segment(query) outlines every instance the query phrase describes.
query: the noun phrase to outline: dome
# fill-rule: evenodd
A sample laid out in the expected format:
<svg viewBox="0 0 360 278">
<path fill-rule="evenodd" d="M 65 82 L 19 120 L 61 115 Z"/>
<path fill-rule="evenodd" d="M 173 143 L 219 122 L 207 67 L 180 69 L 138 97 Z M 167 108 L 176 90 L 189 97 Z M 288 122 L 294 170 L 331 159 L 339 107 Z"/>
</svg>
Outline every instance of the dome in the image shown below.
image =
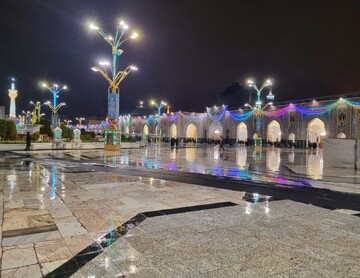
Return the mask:
<svg viewBox="0 0 360 278">
<path fill-rule="evenodd" d="M 218 97 L 217 104 L 218 106 L 223 105 L 223 104 L 228 106 L 228 109 L 237 108 L 238 108 L 249 102 L 249 96 L 250 98 L 249 90 L 246 86 L 246 88 L 239 82 L 235 82 L 225 89 Z"/>
<path fill-rule="evenodd" d="M 131 115 L 135 117 L 140 116 L 144 116 L 144 115 L 146 116 L 150 114 L 148 109 L 143 106 L 137 106 L 131 113 Z"/>
</svg>

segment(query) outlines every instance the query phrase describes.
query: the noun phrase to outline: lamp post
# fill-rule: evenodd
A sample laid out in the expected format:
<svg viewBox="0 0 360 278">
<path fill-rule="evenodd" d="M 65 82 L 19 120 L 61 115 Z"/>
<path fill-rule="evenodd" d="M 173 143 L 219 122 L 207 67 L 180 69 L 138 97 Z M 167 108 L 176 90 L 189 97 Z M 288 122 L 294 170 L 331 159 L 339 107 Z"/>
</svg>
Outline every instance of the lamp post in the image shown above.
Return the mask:
<svg viewBox="0 0 360 278">
<path fill-rule="evenodd" d="M 82 125 L 82 121 L 86 120 L 85 119 L 84 117 L 80 117 L 78 118 L 77 116 L 76 120 L 77 120 L 80 127 Z"/>
<path fill-rule="evenodd" d="M 67 90 L 67 86 L 65 85 L 64 85 L 61 87 L 60 88 L 58 84 L 53 84 L 52 87 L 50 87 L 46 84 L 48 83 L 43 82 L 42 85 L 43 88 L 47 88 L 53 95 L 53 106 L 56 107 L 57 105 L 57 98 L 59 97 L 59 93 L 63 90 Z"/>
<path fill-rule="evenodd" d="M 32 101 L 30 101 L 30 105 L 31 103 L 34 107 L 34 109 L 32 113 L 32 124 L 38 124 L 40 121 L 42 116 L 46 114 L 41 113 L 41 106 L 42 106 L 46 103 L 41 103 L 40 101 L 36 101 L 36 103 L 35 103 Z"/>
<path fill-rule="evenodd" d="M 160 101 L 162 102 L 158 103 L 153 100 L 151 102 L 152 105 L 156 106 L 158 110 L 157 116 L 157 120 L 156 137 L 156 141 L 159 142 L 160 140 L 160 126 L 161 110 L 162 108 L 168 104 L 164 101 Z"/>
<path fill-rule="evenodd" d="M 68 127 L 69 129 L 71 122 L 72 124 L 72 120 L 64 120 L 65 124 L 66 122 L 66 127 Z"/>
<path fill-rule="evenodd" d="M 261 138 L 261 130 L 262 132 L 261 119 L 262 112 L 268 105 L 272 105 L 272 101 L 274 100 L 274 96 L 272 93 L 271 89 L 272 83 L 270 79 L 267 79 L 262 85 L 259 90 L 259 88 L 253 80 L 248 80 L 248 83 L 250 87 L 254 88 L 257 93 L 257 101 L 256 101 L 254 106 L 249 105 L 251 104 L 246 104 L 244 105 L 254 110 L 256 118 L 256 132 L 259 138 Z M 267 97 L 268 102 L 263 106 L 262 107 L 261 94 L 262 90 L 266 88 L 266 87 L 270 87 L 269 93 Z"/>
<path fill-rule="evenodd" d="M 30 124 L 31 122 L 31 114 L 33 114 L 29 111 L 22 111 L 22 113 L 24 117 L 24 124 Z"/>
<path fill-rule="evenodd" d="M 49 101 L 44 104 L 46 104 L 50 107 L 53 112 L 52 114 L 52 124 L 54 129 L 58 124 L 58 116 L 57 112 L 60 107 L 66 104 L 64 103 L 60 103 L 58 106 L 57 102 L 57 98 L 59 98 L 59 93 L 64 90 L 67 90 L 67 86 L 65 85 L 64 84 L 61 88 L 58 84 L 54 83 L 51 87 L 47 85 L 48 84 L 44 82 L 40 85 L 44 88 L 48 89 L 53 95 L 53 103 L 52 103 Z M 55 109 L 56 111 L 56 113 L 54 113 Z M 50 106 L 51 104 L 51 108 Z"/>
<path fill-rule="evenodd" d="M 53 128 L 57 127 L 58 125 L 58 111 L 61 107 L 67 105 L 63 102 L 61 103 L 56 106 L 55 106 L 49 101 L 45 102 L 45 103 L 52 111 L 52 124 Z"/>
<path fill-rule="evenodd" d="M 119 71 L 117 69 L 117 61 L 123 52 L 121 45 L 130 39 L 136 39 L 139 35 L 135 32 L 128 34 L 129 27 L 122 19 L 116 29 L 115 36 L 106 35 L 104 31 L 93 23 L 89 25 L 90 29 L 98 32 L 111 47 L 112 53 L 113 58 L 112 63 L 106 62 L 100 62 L 100 67 L 96 67 L 90 68 L 94 71 L 97 71 L 101 73 L 103 77 L 107 80 L 109 84 L 108 91 L 108 114 L 107 116 L 110 124 L 110 128 L 117 129 L 116 125 L 116 121 L 119 116 L 119 85 L 129 73 L 133 70 L 137 70 L 137 68 L 133 66 L 128 66 L 125 70 Z M 107 72 L 106 67 L 110 67 L 111 74 L 109 75 Z"/>
</svg>

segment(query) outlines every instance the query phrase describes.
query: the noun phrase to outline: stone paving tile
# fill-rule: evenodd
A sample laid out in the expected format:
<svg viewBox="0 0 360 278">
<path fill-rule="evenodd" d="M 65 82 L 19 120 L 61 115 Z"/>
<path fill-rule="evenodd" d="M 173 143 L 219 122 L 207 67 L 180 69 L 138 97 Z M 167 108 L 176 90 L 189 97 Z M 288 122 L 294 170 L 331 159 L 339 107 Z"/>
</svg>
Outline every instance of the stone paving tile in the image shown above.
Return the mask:
<svg viewBox="0 0 360 278">
<path fill-rule="evenodd" d="M 321 268 L 324 260 L 332 262 L 334 269 L 340 269 L 342 265 L 350 276 L 359 273 L 356 267 L 349 269 L 359 258 L 359 242 L 360 226 L 358 217 L 313 206 L 284 200 L 252 204 L 242 200 L 245 193 L 149 178 L 131 177 L 109 172 L 82 172 L 82 167 L 66 160 L 69 156 L 63 156 L 64 152 L 53 152 L 49 154 L 43 152 L 44 157 L 58 156 L 62 161 L 47 160 L 31 161 L 29 165 L 21 165 L 21 157 L 8 160 L 5 168 L 0 163 L 0 188 L 4 189 L 0 196 L 4 209 L 0 206 L 2 228 L 1 232 L 18 228 L 39 227 L 52 223 L 57 224 L 60 247 L 53 247 L 54 238 L 44 238 L 34 245 L 19 245 L 4 247 L 2 251 L 2 271 L 27 271 L 28 266 L 40 265 L 43 275 L 58 267 L 99 237 L 141 212 L 229 201 L 241 204 L 235 207 L 179 214 L 148 219 L 124 237 L 124 246 L 118 247 L 119 240 L 105 250 L 103 260 L 97 263 L 95 258 L 93 262 L 103 269 L 102 274 L 112 277 L 115 272 L 106 273 L 105 265 L 106 259 L 123 274 L 138 277 L 151 273 L 157 277 L 182 275 L 192 277 L 205 277 L 227 272 L 229 277 L 236 272 L 241 273 L 240 277 L 265 274 L 257 269 L 254 260 L 267 269 L 272 262 L 277 264 L 268 272 L 279 277 L 288 273 L 310 273 L 296 268 L 300 265 L 309 265 L 309 261 Z M 167 160 L 166 156 L 170 156 L 184 172 L 199 168 L 212 175 L 211 168 L 218 163 L 225 172 L 237 163 L 238 150 L 228 154 L 228 160 L 214 160 L 214 153 L 200 149 L 184 150 L 175 153 L 165 150 L 157 154 L 160 163 Z M 116 155 L 114 167 L 124 159 L 131 163 L 143 160 L 143 150 L 132 150 Z M 271 178 L 278 175 L 288 178 L 292 175 L 281 168 L 262 164 L 264 177 Z M 99 160 L 105 159 L 101 151 L 79 151 L 76 155 L 84 154 Z M 20 266 L 16 264 L 14 256 L 28 254 Z M 319 276 L 341 274 L 324 270 L 324 273 L 316 272 Z M 149 157 L 156 155 L 155 149 L 148 150 Z M 337 185 L 351 189 L 350 182 Z M 249 174 L 260 180 L 260 174 L 255 174 L 250 170 Z M 8 238 L 1 242 L 6 245 L 13 239 Z M 311 181 L 322 186 L 330 183 Z M 255 169 L 246 164 L 244 169 Z M 289 271 L 283 261 L 292 267 Z M 77 277 L 85 276 L 80 272 L 76 273 Z M 153 221 L 153 225 L 146 224 L 148 220 Z M 303 153 L 294 153 L 304 158 Z M 248 157 L 248 163 L 252 163 L 252 158 Z M 310 272 L 315 273 L 315 265 Z M 177 262 L 179 267 L 171 266 Z M 35 252 L 41 255 L 36 258 Z"/>
<path fill-rule="evenodd" d="M 23 278 L 27 277 L 36 278 L 41 278 L 42 276 L 39 265 L 37 264 L 33 264 L 35 265 L 32 265 L 16 268 L 5 270 L 1 272 L 1 277 L 6 278 Z"/>
<path fill-rule="evenodd" d="M 64 239 L 59 239 L 61 240 L 52 241 L 48 241 L 39 243 L 35 243 L 35 248 L 37 256 L 38 259 L 40 263 L 47 263 L 72 257 L 72 255 Z"/>
<path fill-rule="evenodd" d="M 3 248 L 3 252 L 1 269 L 4 270 L 8 269 L 22 267 L 37 264 L 38 262 L 33 245 L 34 244 L 28 244 L 24 245 L 20 245 L 16 247 L 7 247 Z"/>
</svg>

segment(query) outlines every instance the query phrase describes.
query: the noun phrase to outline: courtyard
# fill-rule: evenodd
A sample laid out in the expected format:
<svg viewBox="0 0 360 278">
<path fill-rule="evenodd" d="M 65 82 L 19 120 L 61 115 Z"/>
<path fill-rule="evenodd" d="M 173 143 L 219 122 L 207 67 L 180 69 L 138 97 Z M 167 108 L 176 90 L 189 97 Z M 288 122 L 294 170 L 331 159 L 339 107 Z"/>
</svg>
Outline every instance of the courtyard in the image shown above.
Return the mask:
<svg viewBox="0 0 360 278">
<path fill-rule="evenodd" d="M 185 148 L 172 149 L 168 146 L 153 145 L 145 149 L 123 149 L 119 153 L 100 150 L 2 152 L 0 160 L 2 199 L 1 263 L 2 277 L 314 277 L 358 277 L 360 272 L 359 263 L 360 232 L 359 171 L 327 168 L 323 167 L 322 150 L 302 150 L 268 147 L 260 151 L 244 147 L 229 147 L 223 152 L 219 152 L 218 147 L 189 145 Z"/>
</svg>

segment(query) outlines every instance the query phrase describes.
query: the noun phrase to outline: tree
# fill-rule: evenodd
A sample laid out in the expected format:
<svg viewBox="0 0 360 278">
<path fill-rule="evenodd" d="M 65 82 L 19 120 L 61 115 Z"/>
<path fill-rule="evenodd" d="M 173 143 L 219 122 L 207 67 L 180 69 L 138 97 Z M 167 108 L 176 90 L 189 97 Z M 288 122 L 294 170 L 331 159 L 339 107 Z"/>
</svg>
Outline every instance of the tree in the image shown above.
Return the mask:
<svg viewBox="0 0 360 278">
<path fill-rule="evenodd" d="M 4 139 L 6 136 L 7 131 L 7 127 L 6 120 L 0 119 L 0 139 Z"/>
<path fill-rule="evenodd" d="M 45 134 L 49 136 L 50 137 L 52 137 L 52 133 L 50 121 L 45 119 L 40 121 L 40 125 L 44 125 L 40 128 L 40 134 Z"/>
<path fill-rule="evenodd" d="M 6 123 L 6 134 L 5 138 L 8 140 L 15 140 L 17 135 L 17 131 L 15 122 L 11 121 L 12 120 L 7 120 Z"/>
<path fill-rule="evenodd" d="M 65 138 L 72 139 L 73 135 L 73 133 L 71 129 L 65 126 L 66 125 L 62 123 L 60 126 L 60 127 L 62 130 L 62 137 Z"/>
<path fill-rule="evenodd" d="M 32 141 L 35 142 L 37 142 L 38 141 L 40 137 L 40 133 L 39 132 L 35 132 L 30 136 L 32 137 Z"/>
</svg>

